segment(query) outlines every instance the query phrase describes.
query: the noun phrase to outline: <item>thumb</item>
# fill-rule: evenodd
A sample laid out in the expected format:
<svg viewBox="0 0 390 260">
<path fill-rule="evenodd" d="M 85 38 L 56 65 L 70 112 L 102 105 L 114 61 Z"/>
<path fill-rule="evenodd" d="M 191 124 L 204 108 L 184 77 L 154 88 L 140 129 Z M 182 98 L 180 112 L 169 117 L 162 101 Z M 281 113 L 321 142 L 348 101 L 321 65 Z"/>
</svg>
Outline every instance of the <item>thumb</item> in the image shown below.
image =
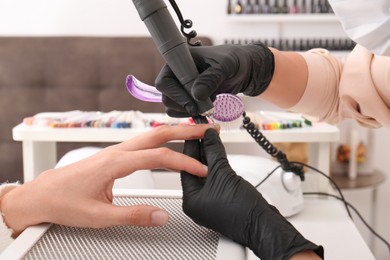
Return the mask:
<svg viewBox="0 0 390 260">
<path fill-rule="evenodd" d="M 106 216 L 105 226 L 116 226 L 120 225 L 137 226 L 160 226 L 165 225 L 169 222 L 169 217 L 168 212 L 164 210 L 159 208 L 147 205 L 125 206 L 107 205 L 107 209 L 103 211 Z"/>
<path fill-rule="evenodd" d="M 225 148 L 219 136 L 219 134 L 213 129 L 211 128 L 206 130 L 203 141 L 203 146 L 204 152 L 209 168 L 215 166 L 215 164 L 219 161 L 224 160 L 222 161 L 227 161 L 227 158 Z"/>
<path fill-rule="evenodd" d="M 155 85 L 158 90 L 163 93 L 163 101 L 164 105 L 171 107 L 173 103 L 179 104 L 175 107 L 182 107 L 191 115 L 197 115 L 198 113 L 196 104 L 194 100 L 186 90 L 182 86 L 182 85 L 171 70 L 168 65 L 165 65 L 160 72 L 155 81 Z"/>
<path fill-rule="evenodd" d="M 197 176 L 194 176 L 182 170 L 181 175 L 181 181 L 184 195 L 188 194 L 189 193 L 195 192 L 202 187 L 202 184 Z M 200 145 L 201 145 L 199 140 L 186 140 L 185 142 L 184 149 L 183 153 L 195 159 L 200 160 Z"/>
<path fill-rule="evenodd" d="M 219 64 L 216 64 L 210 67 L 209 67 L 199 75 L 193 83 L 192 92 L 193 97 L 198 100 L 204 100 L 210 97 L 215 100 L 216 91 L 225 79 L 222 68 Z"/>
</svg>

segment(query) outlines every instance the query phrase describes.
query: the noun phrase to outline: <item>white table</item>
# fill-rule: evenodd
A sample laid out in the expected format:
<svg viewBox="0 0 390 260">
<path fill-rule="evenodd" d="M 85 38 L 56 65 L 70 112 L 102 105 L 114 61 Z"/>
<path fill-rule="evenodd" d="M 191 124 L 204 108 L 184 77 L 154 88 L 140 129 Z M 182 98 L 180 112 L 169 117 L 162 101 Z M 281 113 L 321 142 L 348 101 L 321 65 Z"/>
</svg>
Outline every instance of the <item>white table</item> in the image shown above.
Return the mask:
<svg viewBox="0 0 390 260">
<path fill-rule="evenodd" d="M 304 237 L 315 243 L 323 246 L 325 251 L 325 259 L 338 260 L 352 259 L 373 260 L 375 259 L 361 235 L 352 221 L 349 217 L 342 203 L 332 198 L 328 199 L 315 197 L 305 197 L 304 208 L 300 213 L 288 219 L 301 233 Z M 37 240 L 47 230 L 47 226 L 41 227 L 37 226 L 28 229 L 18 237 L 18 239 L 0 255 L 0 259 L 14 259 L 14 255 L 22 256 L 24 251 L 29 249 Z M 181 190 L 114 190 L 114 194 L 136 194 L 152 196 L 173 197 L 181 197 Z M 247 255 L 248 260 L 258 259 L 250 250 Z M 237 259 L 235 256 L 226 259 Z"/>
<path fill-rule="evenodd" d="M 26 182 L 31 180 L 38 176 L 43 171 L 54 167 L 57 162 L 56 145 L 57 142 L 120 142 L 129 139 L 150 129 L 151 128 L 126 129 L 104 128 L 55 128 L 31 126 L 20 124 L 13 128 L 13 139 L 23 143 L 23 159 L 24 181 Z M 300 128 L 296 128 L 285 130 L 265 130 L 261 132 L 272 142 L 303 142 L 309 144 L 309 164 L 329 175 L 330 168 L 330 155 L 331 143 L 339 140 L 339 129 L 335 126 L 323 123 L 316 123 L 312 127 Z M 242 144 L 255 142 L 251 136 L 243 130 L 222 131 L 221 138 L 224 143 L 238 143 Z M 326 180 L 320 178 L 319 189 L 322 191 L 328 191 L 328 184 Z"/>
</svg>

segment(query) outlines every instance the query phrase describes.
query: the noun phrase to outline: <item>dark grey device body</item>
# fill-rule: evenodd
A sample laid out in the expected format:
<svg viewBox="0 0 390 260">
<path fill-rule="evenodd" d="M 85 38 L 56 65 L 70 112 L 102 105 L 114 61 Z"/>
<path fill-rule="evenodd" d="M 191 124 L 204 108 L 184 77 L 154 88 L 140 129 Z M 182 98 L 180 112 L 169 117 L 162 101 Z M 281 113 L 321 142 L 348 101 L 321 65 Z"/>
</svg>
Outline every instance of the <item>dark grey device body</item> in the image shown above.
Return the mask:
<svg viewBox="0 0 390 260">
<path fill-rule="evenodd" d="M 194 81 L 199 74 L 191 55 L 187 44 L 184 38 L 178 29 L 163 0 L 132 0 L 138 12 L 141 19 L 145 24 L 151 35 L 159 51 L 176 76 L 187 92 L 191 95 L 191 89 Z M 214 104 L 209 99 L 205 101 L 196 101 L 201 115 L 210 115 Z"/>
</svg>

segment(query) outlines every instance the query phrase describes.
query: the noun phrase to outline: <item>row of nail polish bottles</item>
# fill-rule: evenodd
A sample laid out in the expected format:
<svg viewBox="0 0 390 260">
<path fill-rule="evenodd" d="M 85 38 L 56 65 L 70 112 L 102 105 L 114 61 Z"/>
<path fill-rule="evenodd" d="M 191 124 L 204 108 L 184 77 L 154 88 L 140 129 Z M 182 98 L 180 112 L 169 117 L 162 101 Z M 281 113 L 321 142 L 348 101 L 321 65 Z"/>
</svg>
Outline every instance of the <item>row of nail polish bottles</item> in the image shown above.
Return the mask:
<svg viewBox="0 0 390 260">
<path fill-rule="evenodd" d="M 302 13 L 309 14 L 318 14 L 333 13 L 333 11 L 327 0 L 273 0 L 228 0 L 227 11 L 228 14 L 295 14 Z"/>
<path fill-rule="evenodd" d="M 356 43 L 348 38 L 311 38 L 289 39 L 280 38 L 276 39 L 236 39 L 225 39 L 224 44 L 247 44 L 253 42 L 259 41 L 270 47 L 273 47 L 282 51 L 304 51 L 315 48 L 322 48 L 326 49 L 330 51 L 350 51 L 355 47 Z"/>
</svg>

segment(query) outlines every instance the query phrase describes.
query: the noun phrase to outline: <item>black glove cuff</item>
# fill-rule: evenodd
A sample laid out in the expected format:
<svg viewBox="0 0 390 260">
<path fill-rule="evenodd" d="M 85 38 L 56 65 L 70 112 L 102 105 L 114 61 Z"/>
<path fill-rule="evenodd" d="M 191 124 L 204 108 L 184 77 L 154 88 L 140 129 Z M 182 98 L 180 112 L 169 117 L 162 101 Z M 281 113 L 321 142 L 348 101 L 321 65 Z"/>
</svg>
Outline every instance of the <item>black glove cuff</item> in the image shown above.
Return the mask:
<svg viewBox="0 0 390 260">
<path fill-rule="evenodd" d="M 255 51 L 252 57 L 252 64 L 251 71 L 252 79 L 250 83 L 243 93 L 248 96 L 257 96 L 264 92 L 268 87 L 272 79 L 274 71 L 275 64 L 274 59 L 274 55 L 267 46 L 260 42 L 256 42 L 249 44 L 257 47 L 257 51 Z"/>
<path fill-rule="evenodd" d="M 250 240 L 247 243 L 249 248 L 261 259 L 268 260 L 268 259 L 277 260 L 281 260 L 290 259 L 295 254 L 299 252 L 311 250 L 315 252 L 319 257 L 324 258 L 324 248 L 315 244 L 303 237 L 298 230 L 296 230 L 294 226 L 284 218 L 274 206 L 269 205 L 269 208 L 265 210 L 258 216 L 253 216 L 253 221 L 250 229 L 253 233 L 249 236 Z"/>
</svg>

